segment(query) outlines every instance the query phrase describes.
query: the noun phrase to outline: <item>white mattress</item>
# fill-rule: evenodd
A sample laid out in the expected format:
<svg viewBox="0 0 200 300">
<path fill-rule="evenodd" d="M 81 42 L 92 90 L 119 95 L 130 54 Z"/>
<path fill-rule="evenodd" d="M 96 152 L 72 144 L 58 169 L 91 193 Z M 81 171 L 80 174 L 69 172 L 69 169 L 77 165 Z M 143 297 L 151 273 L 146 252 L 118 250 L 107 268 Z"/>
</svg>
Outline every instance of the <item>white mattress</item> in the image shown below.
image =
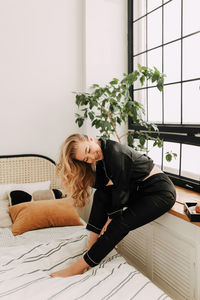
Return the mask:
<svg viewBox="0 0 200 300">
<path fill-rule="evenodd" d="M 81 220 L 84 225 L 82 226 L 75 226 L 55 227 L 47 228 L 30 231 L 22 234 L 21 235 L 13 236 L 12 232 L 10 228 L 0 228 L 0 247 L 7 247 L 20 245 L 24 245 L 37 242 L 42 242 L 56 240 L 64 240 L 69 239 L 75 234 L 73 233 L 79 232 L 80 234 L 84 231 L 85 234 L 85 226 L 86 226 L 85 222 L 81 219 Z"/>
<path fill-rule="evenodd" d="M 20 300 L 24 299 L 35 300 L 44 300 L 57 299 L 64 300 L 68 299 L 73 300 L 106 300 L 110 299 L 115 300 L 124 299 L 145 300 L 170 300 L 170 298 L 147 278 L 133 267 L 127 264 L 124 258 L 114 250 L 97 266 L 91 269 L 83 274 L 66 278 L 52 278 L 48 275 L 53 272 L 67 267 L 84 254 L 87 249 L 88 238 L 89 233 L 84 226 L 60 227 L 37 230 L 28 232 L 18 236 L 13 236 L 10 229 L 0 229 L 0 298 L 11 300 Z"/>
</svg>

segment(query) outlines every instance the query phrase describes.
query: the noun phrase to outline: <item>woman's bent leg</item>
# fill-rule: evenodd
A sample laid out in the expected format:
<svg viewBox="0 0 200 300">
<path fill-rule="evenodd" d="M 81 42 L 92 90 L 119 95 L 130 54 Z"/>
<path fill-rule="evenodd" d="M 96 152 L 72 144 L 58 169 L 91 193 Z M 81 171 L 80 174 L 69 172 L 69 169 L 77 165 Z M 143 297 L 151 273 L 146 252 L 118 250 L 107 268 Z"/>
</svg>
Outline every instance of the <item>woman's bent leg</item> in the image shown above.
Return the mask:
<svg viewBox="0 0 200 300">
<path fill-rule="evenodd" d="M 109 187 L 105 187 L 104 189 L 100 189 L 95 191 L 93 199 L 93 202 L 89 219 L 88 223 L 86 227 L 89 230 L 97 234 L 101 234 L 100 233 L 108 218 L 108 216 L 107 212 L 111 202 L 111 188 Z"/>
<path fill-rule="evenodd" d="M 173 205 L 175 201 L 175 194 L 170 191 L 166 190 L 162 190 L 160 191 L 156 191 L 149 193 L 138 193 L 137 199 L 125 210 L 124 210 L 120 216 L 112 220 L 104 234 L 98 238 L 98 240 L 84 256 L 85 261 L 91 266 L 95 266 L 128 234 L 128 232 L 146 224 L 154 220 L 162 215 L 170 209 Z"/>
</svg>

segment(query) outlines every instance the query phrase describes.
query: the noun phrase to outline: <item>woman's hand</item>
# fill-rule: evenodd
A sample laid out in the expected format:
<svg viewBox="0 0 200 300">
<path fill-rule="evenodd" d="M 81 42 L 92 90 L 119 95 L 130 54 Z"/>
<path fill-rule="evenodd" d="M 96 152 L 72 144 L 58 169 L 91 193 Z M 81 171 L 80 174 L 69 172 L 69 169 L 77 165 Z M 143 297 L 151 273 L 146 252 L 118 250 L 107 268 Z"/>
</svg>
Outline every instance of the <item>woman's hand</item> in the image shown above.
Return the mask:
<svg viewBox="0 0 200 300">
<path fill-rule="evenodd" d="M 105 185 L 108 186 L 113 185 L 113 183 L 109 178 L 109 182 Z"/>
<path fill-rule="evenodd" d="M 113 219 L 109 219 L 108 217 L 108 219 L 101 231 L 99 235 L 100 236 L 104 234 L 107 229 L 108 226 L 112 220 Z"/>
</svg>

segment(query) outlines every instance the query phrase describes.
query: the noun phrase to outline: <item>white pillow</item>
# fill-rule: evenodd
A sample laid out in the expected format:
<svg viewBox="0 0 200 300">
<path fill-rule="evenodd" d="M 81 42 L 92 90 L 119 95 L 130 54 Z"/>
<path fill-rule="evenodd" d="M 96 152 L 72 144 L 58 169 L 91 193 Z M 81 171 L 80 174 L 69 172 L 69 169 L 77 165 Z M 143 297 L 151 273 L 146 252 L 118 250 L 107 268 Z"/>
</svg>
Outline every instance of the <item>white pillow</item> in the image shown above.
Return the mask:
<svg viewBox="0 0 200 300">
<path fill-rule="evenodd" d="M 22 184 L 0 184 L 0 227 L 11 227 L 12 223 L 9 212 L 9 202 L 8 193 L 13 190 L 22 190 L 27 192 L 31 194 L 36 191 L 39 190 L 46 190 L 50 189 L 50 181 L 45 181 L 43 182 L 26 183 Z"/>
<path fill-rule="evenodd" d="M 27 183 L 19 184 L 0 184 L 0 200 L 4 199 L 8 199 L 8 192 L 12 191 L 13 190 L 22 190 L 27 192 L 31 194 L 35 191 L 39 190 L 43 190 L 50 189 L 50 181 L 46 181 L 42 182 Z"/>
<path fill-rule="evenodd" d="M 12 226 L 12 222 L 9 212 L 9 204 L 8 199 L 2 199 L 0 202 L 0 227 L 7 228 Z"/>
</svg>

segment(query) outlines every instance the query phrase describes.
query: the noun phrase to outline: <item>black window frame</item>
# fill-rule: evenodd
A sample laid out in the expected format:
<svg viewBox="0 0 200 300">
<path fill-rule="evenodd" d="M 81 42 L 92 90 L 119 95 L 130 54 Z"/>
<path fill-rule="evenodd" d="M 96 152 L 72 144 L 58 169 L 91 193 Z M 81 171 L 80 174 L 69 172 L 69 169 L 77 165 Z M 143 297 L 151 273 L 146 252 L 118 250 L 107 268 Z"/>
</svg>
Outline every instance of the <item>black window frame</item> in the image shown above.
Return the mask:
<svg viewBox="0 0 200 300">
<path fill-rule="evenodd" d="M 166 2 L 162 1 L 162 5 L 156 8 L 149 12 L 147 9 L 148 1 L 146 0 L 146 12 L 147 13 L 135 20 L 133 19 L 134 12 L 133 8 L 134 4 L 134 0 L 128 0 L 128 73 L 130 73 L 138 66 L 134 66 L 134 57 L 141 54 L 147 53 L 152 50 L 157 48 L 162 47 L 162 57 L 163 55 L 163 50 L 164 46 L 171 43 L 169 42 L 164 44 L 163 39 L 163 30 L 164 26 L 163 21 L 163 10 L 165 5 L 166 5 L 173 0 L 170 0 Z M 147 18 L 147 15 L 153 12 L 158 9 L 162 9 L 162 44 L 154 48 L 148 49 L 139 53 L 138 52 L 135 56 L 134 51 L 133 42 L 134 36 L 134 23 L 135 23 L 142 18 Z M 185 124 L 157 124 L 158 128 L 160 132 L 160 138 L 167 142 L 173 142 L 180 143 L 180 160 L 181 156 L 182 144 L 194 145 L 195 146 L 200 146 L 200 124 L 187 125 Z M 179 176 L 171 173 L 165 172 L 171 179 L 174 183 L 176 185 L 195 191 L 200 192 L 200 181 L 185 177 L 180 175 L 181 170 L 179 170 Z M 183 36 L 183 0 L 181 0 L 181 37 L 176 40 L 181 40 L 181 80 L 177 82 L 169 83 L 164 83 L 164 85 L 169 85 L 173 84 L 180 83 L 181 87 L 181 104 L 182 102 L 182 86 L 184 82 L 200 80 L 200 77 L 187 80 L 183 80 L 182 74 L 183 54 L 183 39 L 196 34 L 200 35 L 200 31 L 194 32 L 186 36 Z M 129 131 L 134 130 L 146 130 L 139 126 L 135 126 L 129 117 L 128 127 Z M 130 94 L 134 102 L 134 91 L 140 90 L 137 87 L 135 90 L 133 85 L 130 89 Z M 140 89 L 150 89 L 156 86 L 147 86 Z M 163 166 L 163 152 L 162 154 L 162 168 Z M 164 101 L 163 94 L 162 96 L 162 101 Z M 163 65 L 163 56 L 162 58 L 162 67 Z"/>
</svg>

